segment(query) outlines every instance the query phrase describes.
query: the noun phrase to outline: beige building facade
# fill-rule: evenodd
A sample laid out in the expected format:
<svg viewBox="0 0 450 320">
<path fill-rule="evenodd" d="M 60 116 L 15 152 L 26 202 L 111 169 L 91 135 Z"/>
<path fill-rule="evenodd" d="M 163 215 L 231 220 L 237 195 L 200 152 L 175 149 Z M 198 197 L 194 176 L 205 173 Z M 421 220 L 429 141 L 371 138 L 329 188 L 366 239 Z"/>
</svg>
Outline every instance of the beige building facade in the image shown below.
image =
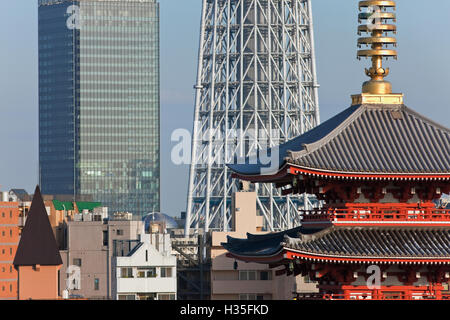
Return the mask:
<svg viewBox="0 0 450 320">
<path fill-rule="evenodd" d="M 138 244 L 139 235 L 142 229 L 142 221 L 132 221 L 128 220 L 118 221 L 111 220 L 106 222 L 96 221 L 70 221 L 67 225 L 67 249 L 60 251 L 63 262 L 60 274 L 60 290 L 61 292 L 67 288 L 66 280 L 71 274 L 67 273 L 68 267 L 73 266 L 79 267 L 80 273 L 80 281 L 76 289 L 69 290 L 69 294 L 73 296 L 78 296 L 87 299 L 113 299 L 112 286 L 112 263 L 115 256 L 127 254 Z"/>
<path fill-rule="evenodd" d="M 227 236 L 238 238 L 246 238 L 246 233 L 258 234 L 262 233 L 263 220 L 262 216 L 257 215 L 256 204 L 256 193 L 252 192 L 239 192 L 234 194 L 233 199 L 233 232 L 212 232 L 211 261 L 212 259 L 211 274 L 211 300 L 292 300 L 295 296 L 295 292 L 312 292 L 316 291 L 316 284 L 312 283 L 300 276 L 296 277 L 276 276 L 276 269 L 270 269 L 268 265 L 238 262 L 226 256 L 227 251 L 220 244 L 227 241 Z"/>
</svg>

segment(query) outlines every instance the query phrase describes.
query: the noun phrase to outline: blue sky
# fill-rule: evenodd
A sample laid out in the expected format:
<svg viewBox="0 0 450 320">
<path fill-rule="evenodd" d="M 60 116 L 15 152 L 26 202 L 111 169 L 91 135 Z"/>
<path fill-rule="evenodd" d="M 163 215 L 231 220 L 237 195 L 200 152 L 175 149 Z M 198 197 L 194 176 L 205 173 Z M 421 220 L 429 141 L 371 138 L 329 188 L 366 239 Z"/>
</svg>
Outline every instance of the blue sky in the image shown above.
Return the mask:
<svg viewBox="0 0 450 320">
<path fill-rule="evenodd" d="M 0 189 L 5 190 L 15 187 L 24 188 L 31 192 L 38 181 L 38 153 L 37 0 L 16 0 L 3 3 L 0 13 L 0 130 Z M 185 209 L 188 166 L 174 166 L 170 160 L 170 152 L 173 145 L 169 138 L 173 130 L 179 128 L 192 129 L 194 96 L 193 86 L 196 77 L 199 25 L 202 0 L 161 0 L 161 79 L 162 211 L 175 216 Z M 399 60 L 388 62 L 392 72 L 388 79 L 393 83 L 394 91 L 405 93 L 405 104 L 450 128 L 450 106 L 448 93 L 450 86 L 450 62 L 447 57 L 450 50 L 450 1 L 440 0 L 398 0 L 398 22 Z M 322 121 L 349 106 L 351 94 L 360 92 L 362 82 L 366 80 L 364 69 L 370 62 L 356 60 L 357 0 L 313 0 L 313 8 L 315 28 L 320 104 Z"/>
</svg>

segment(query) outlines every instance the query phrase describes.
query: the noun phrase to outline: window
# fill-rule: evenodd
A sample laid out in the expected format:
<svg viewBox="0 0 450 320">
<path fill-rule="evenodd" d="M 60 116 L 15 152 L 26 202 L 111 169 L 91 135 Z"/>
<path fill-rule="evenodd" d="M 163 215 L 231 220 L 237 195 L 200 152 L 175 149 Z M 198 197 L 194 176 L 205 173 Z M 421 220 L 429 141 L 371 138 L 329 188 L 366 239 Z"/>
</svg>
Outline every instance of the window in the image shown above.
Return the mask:
<svg viewBox="0 0 450 320">
<path fill-rule="evenodd" d="M 240 271 L 239 274 L 239 280 L 244 280 L 242 281 L 251 280 L 256 280 L 256 271 L 251 271 L 245 270 L 247 271 Z"/>
<path fill-rule="evenodd" d="M 161 267 L 161 277 L 164 278 L 171 278 L 172 276 L 172 268 L 168 267 Z"/>
<path fill-rule="evenodd" d="M 108 231 L 106 230 L 107 231 L 103 231 L 103 246 L 108 246 Z"/>
<path fill-rule="evenodd" d="M 124 278 L 134 278 L 133 273 L 133 269 L 131 268 L 121 268 L 121 277 Z"/>
<path fill-rule="evenodd" d="M 264 300 L 264 296 L 263 295 L 251 294 L 240 294 L 239 296 L 239 300 Z"/>
<path fill-rule="evenodd" d="M 270 271 L 260 271 L 259 278 L 259 280 L 265 281 L 272 280 L 272 272 Z"/>
<path fill-rule="evenodd" d="M 100 285 L 99 280 L 100 279 L 96 278 L 94 280 L 94 290 L 98 291 L 99 289 L 100 291 Z"/>
<path fill-rule="evenodd" d="M 140 300 L 156 300 L 156 293 L 138 293 L 137 295 L 137 299 Z"/>
<path fill-rule="evenodd" d="M 154 267 L 138 267 L 137 270 L 138 278 L 152 278 L 156 277 L 156 268 Z"/>
<path fill-rule="evenodd" d="M 73 265 L 80 267 L 81 267 L 82 263 L 82 259 L 78 258 L 74 258 L 73 261 Z"/>
<path fill-rule="evenodd" d="M 118 229 L 117 231 L 116 229 L 116 233 L 118 236 L 122 236 L 124 233 L 122 229 Z"/>
<path fill-rule="evenodd" d="M 136 299 L 135 295 L 119 295 L 118 298 L 118 300 L 136 300 Z"/>
<path fill-rule="evenodd" d="M 175 300 L 175 294 L 158 294 L 158 300 Z"/>
</svg>

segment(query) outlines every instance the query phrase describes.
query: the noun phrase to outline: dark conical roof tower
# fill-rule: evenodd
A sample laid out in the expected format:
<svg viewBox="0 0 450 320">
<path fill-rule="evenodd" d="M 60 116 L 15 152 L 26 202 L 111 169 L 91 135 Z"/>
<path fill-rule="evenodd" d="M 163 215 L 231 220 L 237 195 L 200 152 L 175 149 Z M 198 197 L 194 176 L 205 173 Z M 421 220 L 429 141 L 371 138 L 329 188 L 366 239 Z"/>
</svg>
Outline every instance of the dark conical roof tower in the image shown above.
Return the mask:
<svg viewBox="0 0 450 320">
<path fill-rule="evenodd" d="M 23 230 L 14 261 L 14 267 L 41 265 L 46 266 L 61 265 L 63 264 L 48 216 L 41 194 L 39 186 L 37 186 L 34 195 L 26 223 Z"/>
</svg>

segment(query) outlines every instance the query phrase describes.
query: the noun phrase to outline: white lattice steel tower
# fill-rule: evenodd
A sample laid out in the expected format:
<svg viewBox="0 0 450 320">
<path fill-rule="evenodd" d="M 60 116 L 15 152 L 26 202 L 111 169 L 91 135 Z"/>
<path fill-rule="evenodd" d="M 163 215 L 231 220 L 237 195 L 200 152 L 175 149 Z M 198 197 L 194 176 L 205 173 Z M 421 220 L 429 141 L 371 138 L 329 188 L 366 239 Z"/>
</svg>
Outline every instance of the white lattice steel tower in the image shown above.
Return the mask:
<svg viewBox="0 0 450 320">
<path fill-rule="evenodd" d="M 316 75 L 311 0 L 203 0 L 201 23 L 198 72 L 196 88 L 195 116 L 186 220 L 186 232 L 191 228 L 228 231 L 231 223 L 231 194 L 238 189 L 238 181 L 233 180 L 225 163 L 230 163 L 235 156 L 242 157 L 254 154 L 257 150 L 278 145 L 307 131 L 319 124 L 318 86 Z M 253 187 L 258 193 L 258 209 L 264 217 L 267 230 L 274 231 L 289 228 L 296 224 L 298 208 L 304 205 L 305 197 L 285 197 L 272 185 L 261 184 Z"/>
</svg>

